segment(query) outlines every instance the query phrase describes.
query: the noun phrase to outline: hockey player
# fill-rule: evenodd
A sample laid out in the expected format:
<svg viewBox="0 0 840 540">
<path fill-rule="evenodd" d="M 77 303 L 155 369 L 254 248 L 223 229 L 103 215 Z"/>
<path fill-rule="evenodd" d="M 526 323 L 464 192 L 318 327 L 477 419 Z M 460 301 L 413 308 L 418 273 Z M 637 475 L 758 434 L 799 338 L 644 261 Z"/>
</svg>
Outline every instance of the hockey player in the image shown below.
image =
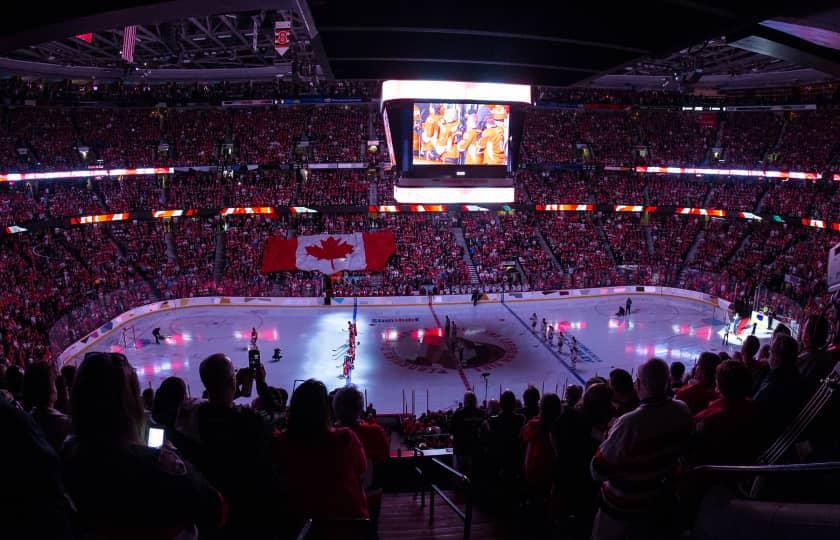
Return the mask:
<svg viewBox="0 0 840 540">
<path fill-rule="evenodd" d="M 553 325 L 549 325 L 548 328 L 547 340 L 550 345 L 553 344 L 554 336 L 554 329 Z"/>
<path fill-rule="evenodd" d="M 435 152 L 439 155 L 442 162 L 448 164 L 458 164 L 458 159 L 459 155 L 457 142 L 458 130 L 460 122 L 458 118 L 458 111 L 453 107 L 449 107 L 444 112 L 443 118 L 439 127 L 435 148 Z"/>
<path fill-rule="evenodd" d="M 531 326 L 532 332 L 536 333 L 536 326 L 538 319 L 536 313 L 532 313 L 531 318 L 530 316 Z"/>
<path fill-rule="evenodd" d="M 483 164 L 488 165 L 504 165 L 506 157 L 506 144 L 504 131 L 504 121 L 507 114 L 503 106 L 497 105 L 491 109 L 491 115 L 485 119 L 485 126 L 478 143 L 478 149 L 483 155 Z"/>
<path fill-rule="evenodd" d="M 434 104 L 430 104 L 428 114 L 422 123 L 421 144 L 420 150 L 421 156 L 428 160 L 435 161 L 434 152 L 434 144 L 438 134 L 440 117 L 435 110 Z"/>
<path fill-rule="evenodd" d="M 348 354 L 344 357 L 344 361 L 342 369 L 342 373 L 341 378 L 348 379 L 352 365 L 351 358 Z"/>
<path fill-rule="evenodd" d="M 462 153 L 462 160 L 464 165 L 478 165 L 482 164 L 482 157 L 479 153 L 477 144 L 480 136 L 480 132 L 477 128 L 477 118 L 474 113 L 466 116 L 466 129 L 457 145 L 460 153 Z"/>
<path fill-rule="evenodd" d="M 250 344 L 252 348 L 255 348 L 257 343 L 258 335 L 255 327 L 252 327 L 252 329 L 250 339 Z"/>
</svg>

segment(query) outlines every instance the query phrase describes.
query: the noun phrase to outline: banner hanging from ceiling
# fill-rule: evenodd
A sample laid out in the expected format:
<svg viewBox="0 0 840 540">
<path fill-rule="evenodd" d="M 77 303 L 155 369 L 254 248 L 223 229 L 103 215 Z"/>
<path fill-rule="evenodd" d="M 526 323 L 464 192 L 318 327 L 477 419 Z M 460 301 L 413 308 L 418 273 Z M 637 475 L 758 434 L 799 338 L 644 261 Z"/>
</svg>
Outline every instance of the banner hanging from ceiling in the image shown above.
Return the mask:
<svg viewBox="0 0 840 540">
<path fill-rule="evenodd" d="M 274 40 L 274 47 L 277 53 L 282 56 L 289 50 L 291 33 L 290 25 L 291 25 L 290 21 L 275 21 Z"/>
</svg>

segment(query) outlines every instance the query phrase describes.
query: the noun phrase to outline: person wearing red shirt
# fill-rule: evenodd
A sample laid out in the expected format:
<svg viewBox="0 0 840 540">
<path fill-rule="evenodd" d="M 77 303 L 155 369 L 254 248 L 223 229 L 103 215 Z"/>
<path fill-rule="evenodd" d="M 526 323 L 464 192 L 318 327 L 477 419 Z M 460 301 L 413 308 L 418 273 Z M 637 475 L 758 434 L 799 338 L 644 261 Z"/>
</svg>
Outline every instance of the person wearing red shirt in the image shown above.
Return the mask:
<svg viewBox="0 0 840 540">
<path fill-rule="evenodd" d="M 367 471 L 362 479 L 371 520 L 375 527 L 378 520 L 382 500 L 381 475 L 379 469 L 382 463 L 390 457 L 390 443 L 384 430 L 380 425 L 373 422 L 363 422 L 361 418 L 364 411 L 364 401 L 363 396 L 354 385 L 348 385 L 338 390 L 333 398 L 333 408 L 337 421 L 336 425 L 348 428 L 354 432 L 362 444 L 367 461 Z"/>
<path fill-rule="evenodd" d="M 694 415 L 706 408 L 710 402 L 715 400 L 719 397 L 715 385 L 715 372 L 720 362 L 720 358 L 717 354 L 709 352 L 705 352 L 700 355 L 694 371 L 693 381 L 676 392 L 675 399 L 684 402 L 689 408 L 690 412 Z"/>
<path fill-rule="evenodd" d="M 703 464 L 751 464 L 758 453 L 757 440 L 757 410 L 751 398 L 752 379 L 748 367 L 734 360 L 728 360 L 721 363 L 716 370 L 717 389 L 722 397 L 711 402 L 706 408 L 695 415 L 696 433 L 691 460 Z"/>
<path fill-rule="evenodd" d="M 525 445 L 524 474 L 527 483 L 538 495 L 548 495 L 554 475 L 554 467 L 556 459 L 550 436 L 556 420 L 562 412 L 562 402 L 556 394 L 548 393 L 543 396 L 540 402 L 539 415 L 528 421 L 522 429 L 521 437 Z"/>
<path fill-rule="evenodd" d="M 367 470 L 367 461 L 362 444 L 356 434 L 347 427 L 330 427 L 330 412 L 325 384 L 317 380 L 309 379 L 297 387 L 291 398 L 288 414 L 287 428 L 283 431 L 275 433 L 272 451 L 273 460 L 284 485 L 289 486 L 289 513 L 295 518 L 336 519 L 369 518 L 368 507 L 361 479 Z"/>
</svg>

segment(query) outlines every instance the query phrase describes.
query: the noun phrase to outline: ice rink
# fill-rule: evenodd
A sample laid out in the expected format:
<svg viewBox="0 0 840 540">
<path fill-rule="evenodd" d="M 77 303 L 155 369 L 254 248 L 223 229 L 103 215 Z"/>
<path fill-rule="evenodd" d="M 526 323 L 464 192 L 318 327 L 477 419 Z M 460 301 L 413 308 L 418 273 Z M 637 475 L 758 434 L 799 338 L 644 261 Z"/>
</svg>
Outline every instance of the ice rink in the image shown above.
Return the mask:
<svg viewBox="0 0 840 540">
<path fill-rule="evenodd" d="M 626 297 L 575 298 L 544 301 L 426 306 L 357 307 L 358 344 L 351 381 L 364 391 L 380 413 L 401 412 L 404 392 L 410 411 L 412 391 L 417 412 L 430 408 L 451 407 L 459 401 L 467 387 L 474 388 L 479 398 L 498 398 L 500 388 L 510 388 L 519 395 L 529 383 L 552 393 L 567 383 L 580 383 L 597 374 L 605 376 L 616 366 L 632 371 L 643 361 L 655 355 L 669 361 L 682 360 L 690 369 L 700 352 L 722 350 L 723 312 L 698 301 L 663 296 L 633 295 L 633 314 L 622 319 L 614 315 Z M 185 378 L 194 397 L 203 391 L 198 372 L 201 359 L 218 351 L 229 355 L 237 367 L 247 367 L 251 327 L 258 329 L 258 341 L 269 384 L 292 390 L 296 380 L 319 378 L 331 388 L 347 383 L 340 377 L 342 360 L 348 343 L 347 322 L 353 318 L 354 307 L 257 307 L 228 305 L 184 308 L 150 314 L 105 336 L 88 350 L 123 351 L 138 371 L 143 388 L 150 382 L 155 389 L 164 378 L 174 375 Z M 556 344 L 549 346 L 541 336 L 531 332 L 531 313 L 538 315 L 537 332 L 543 318 L 569 338 L 576 337 L 580 351 L 576 370 L 571 370 L 568 343 L 558 354 Z M 446 315 L 456 324 L 458 337 L 452 353 L 443 332 Z M 151 331 L 158 326 L 166 340 L 156 345 Z M 279 362 L 270 362 L 275 348 L 280 348 L 283 356 Z"/>
</svg>

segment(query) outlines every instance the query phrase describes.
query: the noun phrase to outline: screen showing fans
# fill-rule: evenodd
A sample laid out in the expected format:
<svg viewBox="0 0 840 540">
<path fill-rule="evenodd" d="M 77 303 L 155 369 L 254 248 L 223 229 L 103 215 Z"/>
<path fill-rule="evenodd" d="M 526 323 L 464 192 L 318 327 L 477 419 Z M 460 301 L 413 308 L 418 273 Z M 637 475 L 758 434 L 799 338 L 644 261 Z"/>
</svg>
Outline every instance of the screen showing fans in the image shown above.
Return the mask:
<svg viewBox="0 0 840 540">
<path fill-rule="evenodd" d="M 490 104 L 416 102 L 413 109 L 414 119 L 413 130 L 412 165 L 460 165 L 507 166 L 509 158 L 508 150 L 510 105 Z"/>
</svg>

